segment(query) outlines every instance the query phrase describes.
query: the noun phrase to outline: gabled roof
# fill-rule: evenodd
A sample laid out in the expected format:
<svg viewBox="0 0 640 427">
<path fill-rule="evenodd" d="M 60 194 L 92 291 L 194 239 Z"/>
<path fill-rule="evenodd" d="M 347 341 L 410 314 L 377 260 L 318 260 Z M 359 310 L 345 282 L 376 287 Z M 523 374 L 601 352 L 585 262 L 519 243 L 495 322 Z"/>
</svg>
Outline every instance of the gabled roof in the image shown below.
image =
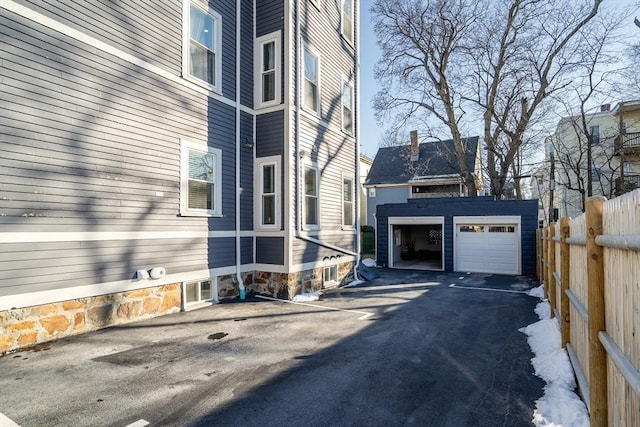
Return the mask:
<svg viewBox="0 0 640 427">
<path fill-rule="evenodd" d="M 453 140 L 429 142 L 419 144 L 419 160 L 411 162 L 411 146 L 407 145 L 387 147 L 382 147 L 378 150 L 364 185 L 391 184 L 397 184 L 406 183 L 418 177 L 426 178 L 444 175 L 460 175 L 460 168 L 455 157 L 455 148 Z M 464 142 L 466 149 L 467 163 L 471 172 L 475 171 L 475 166 L 479 137 L 465 138 Z"/>
</svg>

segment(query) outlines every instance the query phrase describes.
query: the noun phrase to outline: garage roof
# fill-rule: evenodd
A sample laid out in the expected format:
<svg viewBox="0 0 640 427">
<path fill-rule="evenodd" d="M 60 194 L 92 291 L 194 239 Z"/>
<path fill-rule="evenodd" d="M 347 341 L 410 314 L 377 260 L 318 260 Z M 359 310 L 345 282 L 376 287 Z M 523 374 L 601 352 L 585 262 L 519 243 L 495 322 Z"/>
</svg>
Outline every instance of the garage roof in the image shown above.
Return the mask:
<svg viewBox="0 0 640 427">
<path fill-rule="evenodd" d="M 364 185 L 407 183 L 415 177 L 424 177 L 453 174 L 460 175 L 460 168 L 455 158 L 455 148 L 453 140 L 440 141 L 428 142 L 419 144 L 419 158 L 416 162 L 411 160 L 411 146 L 407 145 L 387 147 L 382 147 L 378 150 Z M 475 170 L 475 163 L 479 137 L 475 136 L 464 140 L 467 162 L 471 171 Z"/>
</svg>

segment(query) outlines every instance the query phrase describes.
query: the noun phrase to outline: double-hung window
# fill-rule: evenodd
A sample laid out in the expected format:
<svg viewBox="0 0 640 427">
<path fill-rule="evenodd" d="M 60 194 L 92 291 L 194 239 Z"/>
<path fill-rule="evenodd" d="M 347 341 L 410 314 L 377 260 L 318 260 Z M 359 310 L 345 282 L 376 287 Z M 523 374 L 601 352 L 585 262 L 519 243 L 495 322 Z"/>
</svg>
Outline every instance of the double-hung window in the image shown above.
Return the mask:
<svg viewBox="0 0 640 427">
<path fill-rule="evenodd" d="M 319 194 L 318 171 L 316 165 L 304 165 L 304 178 L 304 225 L 308 228 L 317 228 L 319 225 L 319 199 L 318 194 Z"/>
<path fill-rule="evenodd" d="M 201 7 L 197 4 L 186 1 L 184 8 L 184 36 L 183 59 L 183 75 L 187 78 L 218 92 L 221 90 L 221 57 L 222 45 L 221 34 L 222 20 L 221 16 L 210 8 Z"/>
<path fill-rule="evenodd" d="M 353 0 L 342 0 L 342 34 L 349 42 L 353 43 L 354 32 L 353 29 Z"/>
<path fill-rule="evenodd" d="M 313 52 L 306 46 L 304 49 L 304 75 L 303 98 L 303 107 L 308 110 L 312 111 L 319 115 L 320 111 L 320 59 L 318 55 Z"/>
<path fill-rule="evenodd" d="M 222 212 L 222 186 L 221 180 L 222 152 L 218 149 L 209 147 L 205 144 L 199 144 L 182 140 L 181 145 L 181 177 L 180 200 L 180 213 L 185 216 L 220 216 Z"/>
<path fill-rule="evenodd" d="M 342 190 L 343 198 L 342 208 L 343 218 L 343 227 L 348 228 L 353 228 L 354 224 L 354 209 L 353 186 L 353 180 L 349 178 L 343 177 L 343 192 Z"/>
<path fill-rule="evenodd" d="M 258 212 L 256 216 L 256 228 L 261 229 L 280 229 L 280 180 L 280 156 L 272 156 L 256 159 L 256 173 L 255 180 L 257 192 L 256 197 L 258 204 Z"/>
<path fill-rule="evenodd" d="M 344 80 L 342 90 L 342 128 L 346 133 L 353 134 L 354 121 L 353 120 L 353 87 L 348 81 Z"/>
<path fill-rule="evenodd" d="M 256 39 L 255 49 L 254 53 L 256 60 L 256 66 L 255 75 L 257 80 L 255 86 L 255 100 L 256 108 L 279 104 L 281 100 L 280 91 L 280 32 L 275 32 Z"/>
</svg>

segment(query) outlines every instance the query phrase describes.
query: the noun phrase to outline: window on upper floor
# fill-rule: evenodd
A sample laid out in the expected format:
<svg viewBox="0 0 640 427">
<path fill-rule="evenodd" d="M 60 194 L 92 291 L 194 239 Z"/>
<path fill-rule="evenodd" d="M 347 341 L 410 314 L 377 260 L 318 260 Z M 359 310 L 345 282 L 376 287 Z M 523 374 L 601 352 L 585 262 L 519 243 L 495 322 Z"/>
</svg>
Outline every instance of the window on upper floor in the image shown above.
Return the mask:
<svg viewBox="0 0 640 427">
<path fill-rule="evenodd" d="M 353 134 L 354 121 L 353 120 L 353 102 L 354 98 L 353 93 L 353 87 L 346 79 L 343 80 L 342 95 L 342 128 L 346 133 Z"/>
<path fill-rule="evenodd" d="M 281 36 L 279 31 L 261 37 L 256 40 L 254 56 L 256 59 L 256 66 L 255 75 L 257 80 L 255 84 L 255 103 L 257 108 L 280 104 L 281 100 L 280 77 L 281 73 L 280 58 L 280 42 Z"/>
<path fill-rule="evenodd" d="M 217 92 L 221 91 L 221 62 L 222 42 L 221 38 L 222 17 L 212 9 L 201 4 L 184 1 L 184 20 L 183 73 L 184 77 Z"/>
<path fill-rule="evenodd" d="M 219 149 L 208 147 L 205 143 L 200 144 L 181 140 L 181 176 L 180 199 L 180 211 L 182 216 L 220 216 L 222 212 L 222 184 L 221 179 L 222 153 Z"/>
<path fill-rule="evenodd" d="M 351 178 L 343 177 L 343 201 L 342 205 L 343 227 L 346 228 L 354 228 L 354 212 L 353 181 Z"/>
<path fill-rule="evenodd" d="M 600 144 L 600 126 L 596 125 L 597 126 L 590 126 L 590 130 L 591 140 L 593 145 L 597 145 Z"/>
<path fill-rule="evenodd" d="M 342 12 L 341 16 L 342 28 L 342 34 L 349 42 L 353 42 L 354 35 L 353 26 L 353 0 L 342 0 Z"/>
<path fill-rule="evenodd" d="M 258 205 L 258 216 L 256 226 L 259 229 L 280 229 L 280 199 L 281 195 L 280 188 L 280 156 L 272 156 L 256 159 L 257 166 L 256 171 L 257 175 L 255 180 L 257 192 L 256 197 Z"/>
<path fill-rule="evenodd" d="M 304 108 L 314 112 L 318 115 L 320 115 L 320 59 L 319 55 L 313 52 L 308 47 L 304 47 L 304 58 L 303 62 L 304 70 L 303 105 Z"/>
<path fill-rule="evenodd" d="M 318 170 L 316 165 L 305 165 L 303 170 L 304 176 L 304 197 L 303 204 L 304 226 L 307 228 L 318 228 L 319 224 L 319 189 Z"/>
</svg>

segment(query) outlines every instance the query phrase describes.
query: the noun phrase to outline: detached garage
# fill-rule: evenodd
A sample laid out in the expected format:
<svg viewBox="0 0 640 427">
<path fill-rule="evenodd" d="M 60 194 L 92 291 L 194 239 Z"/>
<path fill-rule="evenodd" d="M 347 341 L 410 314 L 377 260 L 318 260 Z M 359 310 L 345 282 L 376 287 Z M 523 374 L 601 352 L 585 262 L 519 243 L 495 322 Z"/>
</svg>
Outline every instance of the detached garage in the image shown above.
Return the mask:
<svg viewBox="0 0 640 427">
<path fill-rule="evenodd" d="M 516 275 L 535 275 L 535 230 L 537 226 L 537 200 L 512 200 L 496 201 L 489 197 L 471 198 L 440 198 L 411 200 L 407 203 L 379 205 L 376 210 L 377 256 L 378 265 L 394 268 L 405 268 L 448 271 L 475 272 Z"/>
</svg>

